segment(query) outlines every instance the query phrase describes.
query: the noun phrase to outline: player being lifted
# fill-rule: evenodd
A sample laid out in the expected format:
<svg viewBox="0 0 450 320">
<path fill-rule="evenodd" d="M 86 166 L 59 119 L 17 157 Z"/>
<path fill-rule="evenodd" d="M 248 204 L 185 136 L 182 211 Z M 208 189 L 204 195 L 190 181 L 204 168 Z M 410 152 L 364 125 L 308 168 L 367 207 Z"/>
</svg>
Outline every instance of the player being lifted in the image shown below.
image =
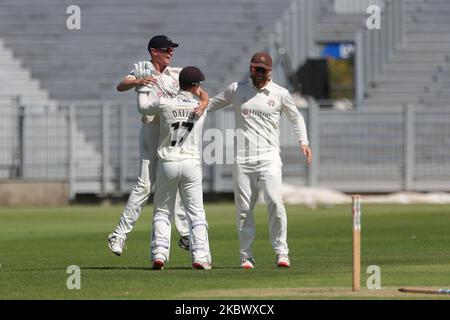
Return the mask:
<svg viewBox="0 0 450 320">
<path fill-rule="evenodd" d="M 159 120 L 153 116 L 143 115 L 139 139 L 141 169 L 137 184 L 133 188 L 119 222 L 115 229 L 108 237 L 108 246 L 115 255 L 121 255 L 128 234 L 133 228 L 140 215 L 143 208 L 147 202 L 154 182 L 156 157 L 156 149 L 158 144 L 159 128 Z M 160 96 L 169 97 L 176 95 L 179 89 L 178 77 L 181 69 L 169 66 L 174 53 L 174 48 L 180 46 L 165 35 L 156 35 L 150 39 L 147 48 L 151 57 L 151 61 L 144 61 L 136 63 L 132 72 L 121 81 L 117 87 L 117 91 L 124 91 L 135 88 L 138 94 L 145 94 L 148 100 L 159 101 Z M 189 250 L 189 243 L 188 239 L 189 231 L 184 211 L 178 199 L 175 207 L 174 219 L 177 230 L 181 237 L 178 244 L 181 248 Z M 209 97 L 205 91 L 201 91 L 201 97 L 199 105 L 206 107 Z"/>
<path fill-rule="evenodd" d="M 170 213 L 174 209 L 176 195 L 178 190 L 188 219 L 190 232 L 189 236 L 193 267 L 207 270 L 211 268 L 211 260 L 208 236 L 208 228 L 203 205 L 202 176 L 202 167 L 199 147 L 201 142 L 203 125 L 205 116 L 196 117 L 194 112 L 199 104 L 195 97 L 201 95 L 200 83 L 206 79 L 197 67 L 190 66 L 182 69 L 179 75 L 180 91 L 175 97 L 162 97 L 157 101 L 148 98 L 148 94 L 142 93 L 138 94 L 140 112 L 146 115 L 158 115 L 160 120 L 159 144 L 157 152 L 156 187 L 153 205 L 154 209 L 152 238 L 151 243 L 151 258 L 153 262 L 153 269 L 161 270 L 169 259 L 171 231 Z"/>
<path fill-rule="evenodd" d="M 292 124 L 301 149 L 306 158 L 306 164 L 310 163 L 312 159 L 312 153 L 309 147 L 305 123 L 292 98 L 286 89 L 272 82 L 271 78 L 272 62 L 271 56 L 264 52 L 258 52 L 252 57 L 250 67 L 250 79 L 245 81 L 232 83 L 224 91 L 210 100 L 207 111 L 215 111 L 233 104 L 235 117 L 235 135 L 236 139 L 233 174 L 233 185 L 237 215 L 237 224 L 240 246 L 240 264 L 242 268 L 249 269 L 254 268 L 255 262 L 252 246 L 255 235 L 255 226 L 253 213 L 259 190 L 259 184 L 261 184 L 265 200 L 268 206 L 269 216 L 269 234 L 271 243 L 276 255 L 276 263 L 278 267 L 290 267 L 289 252 L 287 241 L 287 221 L 285 209 L 282 200 L 282 164 L 280 156 L 279 137 L 279 121 L 282 112 L 286 114 Z"/>
</svg>

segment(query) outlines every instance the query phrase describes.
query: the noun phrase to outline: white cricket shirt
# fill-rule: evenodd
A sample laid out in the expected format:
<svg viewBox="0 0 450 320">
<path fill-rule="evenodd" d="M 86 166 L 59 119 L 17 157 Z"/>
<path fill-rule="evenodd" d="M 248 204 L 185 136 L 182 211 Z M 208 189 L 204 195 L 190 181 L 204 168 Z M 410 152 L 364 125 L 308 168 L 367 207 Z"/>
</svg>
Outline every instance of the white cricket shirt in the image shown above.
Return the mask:
<svg viewBox="0 0 450 320">
<path fill-rule="evenodd" d="M 180 91 L 175 97 L 162 97 L 156 101 L 153 99 L 148 99 L 147 93 L 138 93 L 139 98 L 140 112 L 146 115 L 159 115 L 160 123 L 160 129 L 159 144 L 157 152 L 158 158 L 164 161 L 178 161 L 186 159 L 196 159 L 200 160 L 200 150 L 202 130 L 206 112 L 199 118 L 195 116 L 193 111 L 198 105 L 198 101 L 191 92 L 184 91 Z"/>
<path fill-rule="evenodd" d="M 157 85 L 153 84 L 149 85 L 140 85 L 135 88 L 137 93 L 144 92 L 148 93 L 148 98 L 152 99 L 156 102 L 162 97 L 173 97 L 178 93 L 179 89 L 179 74 L 182 68 L 175 67 L 171 67 L 167 66 L 163 72 L 157 71 L 152 63 L 148 63 L 151 71 L 151 76 L 157 78 Z M 147 123 L 158 122 L 156 117 L 147 115 L 142 115 L 142 122 Z M 132 70 L 129 75 L 135 77 L 134 73 Z"/>
<path fill-rule="evenodd" d="M 256 89 L 250 78 L 247 80 L 233 83 L 226 88 L 225 91 L 219 94 L 210 100 L 207 111 L 215 111 L 225 107 L 230 104 L 234 106 L 235 120 L 235 158 L 238 162 L 242 162 L 262 160 L 270 160 L 276 152 L 278 155 L 280 151 L 279 134 L 279 125 L 281 113 L 285 113 L 292 125 L 298 140 L 300 144 L 308 145 L 308 140 L 305 122 L 303 117 L 296 107 L 295 103 L 288 90 L 270 81 L 264 88 Z"/>
</svg>

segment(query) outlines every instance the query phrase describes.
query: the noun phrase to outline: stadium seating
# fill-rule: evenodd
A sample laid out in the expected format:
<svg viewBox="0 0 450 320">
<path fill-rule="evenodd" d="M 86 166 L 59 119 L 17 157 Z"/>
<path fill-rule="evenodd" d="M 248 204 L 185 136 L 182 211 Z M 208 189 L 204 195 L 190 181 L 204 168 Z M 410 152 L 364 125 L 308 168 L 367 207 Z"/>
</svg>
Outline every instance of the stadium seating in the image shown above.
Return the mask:
<svg viewBox="0 0 450 320">
<path fill-rule="evenodd" d="M 182 45 L 177 51 L 173 65 L 199 65 L 207 75 L 207 87 L 213 94 L 224 88 L 226 84 L 242 77 L 246 72 L 249 58 L 252 52 L 263 49 L 266 45 L 266 33 L 271 31 L 278 12 L 282 13 L 289 3 L 288 0 L 274 2 L 270 1 L 209 1 L 205 0 L 185 1 L 152 1 L 134 0 L 125 2 L 100 0 L 95 2 L 83 0 L 76 3 L 81 9 L 81 30 L 66 30 L 66 12 L 67 3 L 55 0 L 34 1 L 30 0 L 0 1 L 1 14 L 0 25 L 1 31 L 0 36 L 31 71 L 33 76 L 41 81 L 43 87 L 49 90 L 51 97 L 63 101 L 102 99 L 102 100 L 129 101 L 131 95 L 117 93 L 114 88 L 119 79 L 128 73 L 135 61 L 149 59 L 146 47 L 149 38 L 153 35 L 162 33 L 170 36 Z"/>
<path fill-rule="evenodd" d="M 428 106 L 447 106 L 450 95 L 448 84 L 450 73 L 450 22 L 448 18 L 450 11 L 450 2 L 433 0 L 402 0 L 403 9 L 402 16 L 403 40 L 396 48 L 383 67 L 376 82 L 367 90 L 367 98 L 363 104 L 368 106 L 387 105 L 399 105 L 410 104 Z"/>
<path fill-rule="evenodd" d="M 212 95 L 223 89 L 225 85 L 245 75 L 250 54 L 267 46 L 267 35 L 273 31 L 275 22 L 289 5 L 290 0 L 276 1 L 237 0 L 215 1 L 201 0 L 187 1 L 158 1 L 133 0 L 125 2 L 114 0 L 103 0 L 95 1 L 81 0 L 77 2 L 81 9 L 81 30 L 66 30 L 66 11 L 68 4 L 57 0 L 2 0 L 0 4 L 0 35 L 6 46 L 30 73 L 36 83 L 26 87 L 46 90 L 50 98 L 60 101 L 93 100 L 108 100 L 128 102 L 133 93 L 117 93 L 114 88 L 119 79 L 130 70 L 134 61 L 148 59 L 146 44 L 151 35 L 164 33 L 181 43 L 174 60 L 174 65 L 198 64 L 207 74 L 206 87 Z M 441 0 L 402 0 L 403 18 L 403 40 L 383 67 L 376 82 L 367 88 L 365 106 L 391 102 L 395 104 L 412 103 L 432 104 L 437 101 L 445 100 L 450 76 L 450 43 L 448 15 L 450 11 L 450 2 Z M 365 12 L 336 13 L 338 0 L 316 0 L 314 39 L 318 43 L 333 41 L 353 41 L 356 33 L 365 28 Z M 12 85 L 9 95 L 4 90 L 0 91 L 0 99 L 11 99 L 22 87 Z M 29 89 L 28 93 L 34 102 L 44 102 Z"/>
<path fill-rule="evenodd" d="M 315 39 L 317 43 L 330 42 L 350 42 L 354 41 L 355 35 L 356 32 L 365 27 L 365 19 L 366 15 L 365 11 L 348 12 L 340 13 L 336 12 L 336 7 L 335 0 L 319 0 L 317 9 L 316 10 L 316 14 Z"/>
</svg>

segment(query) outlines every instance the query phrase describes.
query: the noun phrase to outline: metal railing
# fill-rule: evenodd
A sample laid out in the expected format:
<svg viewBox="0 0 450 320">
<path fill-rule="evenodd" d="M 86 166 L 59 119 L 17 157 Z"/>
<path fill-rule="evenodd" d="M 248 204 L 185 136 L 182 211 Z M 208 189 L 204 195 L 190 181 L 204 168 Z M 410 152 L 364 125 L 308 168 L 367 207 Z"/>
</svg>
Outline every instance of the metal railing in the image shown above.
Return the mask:
<svg viewBox="0 0 450 320">
<path fill-rule="evenodd" d="M 412 106 L 393 109 L 374 108 L 345 111 L 321 109 L 313 105 L 302 111 L 307 123 L 314 160 L 310 166 L 306 167 L 288 120 L 283 116 L 280 123 L 281 156 L 283 161 L 284 182 L 308 186 L 333 188 L 348 192 L 388 192 L 402 190 L 414 190 L 427 191 L 450 190 L 450 108 L 416 108 Z M 134 107 L 105 104 L 61 106 L 55 110 L 43 109 L 38 112 L 23 106 L 23 113 L 6 113 L 2 108 L 0 114 L 2 121 L 0 136 L 1 155 L 0 176 L 2 180 L 17 179 L 32 181 L 67 181 L 72 199 L 78 193 L 93 193 L 104 195 L 129 193 L 137 178 L 139 167 L 138 138 L 140 123 Z M 232 192 L 231 163 L 225 159 L 226 153 L 232 158 L 232 144 L 223 145 L 223 164 L 204 165 L 204 192 Z M 210 129 L 225 135 L 226 130 L 234 127 L 232 107 L 219 112 L 220 117 L 210 117 L 204 129 L 203 148 L 211 144 Z M 6 134 L 12 128 L 6 123 L 15 123 L 20 131 L 13 135 Z"/>
</svg>

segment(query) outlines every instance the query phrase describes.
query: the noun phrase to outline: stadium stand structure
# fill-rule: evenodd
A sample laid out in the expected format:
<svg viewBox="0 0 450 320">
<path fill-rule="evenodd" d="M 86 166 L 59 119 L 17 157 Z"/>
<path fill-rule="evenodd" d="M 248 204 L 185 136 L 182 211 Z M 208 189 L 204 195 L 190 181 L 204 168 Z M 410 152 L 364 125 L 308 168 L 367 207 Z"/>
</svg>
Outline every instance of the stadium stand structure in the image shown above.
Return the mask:
<svg viewBox="0 0 450 320">
<path fill-rule="evenodd" d="M 6 48 L 1 38 L 0 41 L 0 68 L 2 72 L 0 74 L 0 80 L 3 84 L 0 88 L 0 102 L 9 104 L 19 96 L 20 96 L 20 101 L 25 104 L 56 105 L 56 101 L 50 99 L 49 96 L 48 91 L 41 88 L 38 80 L 32 78 L 31 74 L 29 69 L 22 66 L 21 60 L 16 58 L 10 48 Z"/>
<path fill-rule="evenodd" d="M 66 139 L 68 126 L 67 119 L 58 112 L 58 101 L 50 99 L 48 91 L 41 88 L 40 82 L 32 77 L 29 70 L 22 66 L 21 60 L 15 57 L 10 49 L 5 47 L 0 38 L 0 79 L 3 84 L 0 89 L 0 103 L 2 118 L 0 145 L 1 154 L 0 159 L 0 178 L 5 179 L 20 177 L 20 178 L 37 180 L 49 177 L 64 180 L 67 176 L 67 169 L 64 165 L 67 159 L 60 159 L 61 154 L 56 151 L 61 148 L 68 148 Z M 93 144 L 86 140 L 84 133 L 79 130 L 74 130 L 74 146 L 78 151 L 75 155 L 75 160 L 78 165 L 78 169 L 81 175 L 89 175 L 91 170 L 101 168 L 101 159 Z M 36 124 L 34 114 L 50 111 L 52 115 L 45 123 L 46 132 L 54 136 L 41 136 L 42 129 Z M 28 154 L 33 154 L 33 166 L 28 166 L 29 158 L 23 158 L 19 164 L 19 153 L 23 152 L 23 148 L 28 148 Z M 27 127 L 24 131 L 26 145 L 18 145 L 19 127 Z M 35 107 L 27 109 L 29 117 L 20 117 L 25 110 L 19 107 L 23 105 Z M 48 154 L 48 148 L 55 150 L 54 154 Z M 20 123 L 20 119 L 26 119 L 27 123 Z M 54 137 L 64 138 L 59 139 Z"/>
<path fill-rule="evenodd" d="M 448 18 L 450 14 L 450 2 L 434 0 L 402 0 L 402 21 L 403 37 L 401 42 L 396 47 L 388 58 L 388 62 L 383 67 L 375 82 L 368 88 L 364 105 L 369 106 L 387 105 L 391 106 L 409 104 L 419 106 L 448 106 L 450 95 L 450 22 Z"/>
<path fill-rule="evenodd" d="M 282 13 L 291 1 L 244 1 L 232 0 L 218 1 L 196 0 L 158 0 L 154 1 L 138 0 L 122 1 L 114 0 L 80 1 L 76 3 L 81 9 L 81 30 L 66 30 L 66 8 L 70 3 L 56 0 L 2 0 L 0 4 L 2 14 L 0 35 L 6 43 L 32 72 L 33 76 L 41 81 L 42 87 L 48 89 L 51 97 L 60 101 L 87 100 L 99 99 L 130 102 L 130 95 L 117 93 L 115 87 L 119 79 L 130 71 L 134 62 L 148 59 L 147 42 L 153 34 L 167 34 L 175 41 L 180 43 L 173 62 L 173 66 L 197 65 L 203 69 L 207 75 L 207 88 L 213 94 L 223 89 L 227 83 L 243 76 L 248 68 L 248 60 L 254 51 L 263 49 L 266 45 L 266 34 L 272 31 L 278 12 Z"/>
<path fill-rule="evenodd" d="M 364 100 L 360 101 L 362 106 L 401 106 L 409 104 L 420 106 L 442 106 L 448 104 L 450 92 L 450 29 L 450 2 L 441 0 L 401 0 L 401 18 L 402 38 L 399 43 L 395 43 L 393 48 L 389 48 L 390 54 L 381 66 L 373 81 L 367 84 Z M 379 31 L 367 31 L 366 24 L 367 15 L 366 10 L 346 12 L 339 12 L 337 0 L 319 0 L 316 16 L 315 39 L 317 43 L 354 41 L 357 32 L 381 32 Z M 395 0 L 386 1 L 368 1 L 372 4 L 378 2 L 383 9 L 382 22 L 382 28 L 386 27 L 385 23 L 387 18 L 384 9 L 391 10 Z M 381 54 L 378 47 L 369 54 L 373 57 Z M 386 32 L 393 33 L 392 29 Z"/>
<path fill-rule="evenodd" d="M 365 10 L 346 12 L 338 12 L 335 0 L 318 0 L 317 5 L 315 23 L 315 31 L 314 38 L 317 43 L 336 42 L 350 42 L 354 41 L 356 32 L 365 27 L 365 19 L 366 15 Z"/>
</svg>

